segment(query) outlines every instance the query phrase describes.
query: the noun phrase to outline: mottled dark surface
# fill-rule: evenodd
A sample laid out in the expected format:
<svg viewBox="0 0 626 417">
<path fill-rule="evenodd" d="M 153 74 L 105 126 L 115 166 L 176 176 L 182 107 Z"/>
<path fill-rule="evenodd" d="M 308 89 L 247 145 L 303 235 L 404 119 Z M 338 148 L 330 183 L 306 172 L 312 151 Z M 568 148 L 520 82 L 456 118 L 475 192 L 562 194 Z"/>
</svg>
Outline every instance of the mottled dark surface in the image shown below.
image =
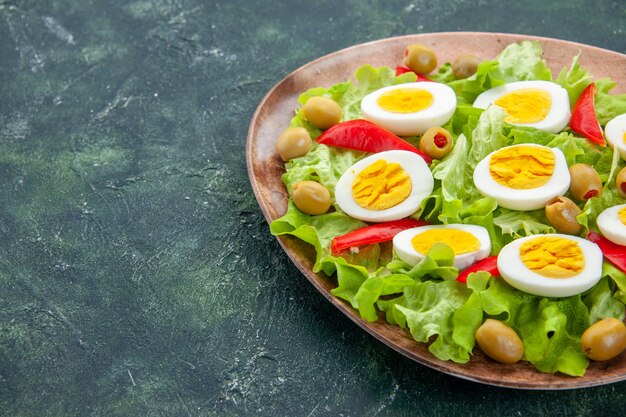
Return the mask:
<svg viewBox="0 0 626 417">
<path fill-rule="evenodd" d="M 266 91 L 289 72 L 316 57 L 347 46 L 388 36 L 435 31 L 466 30 L 517 32 L 561 38 L 626 52 L 626 6 L 620 1 L 528 1 L 507 5 L 489 1 L 315 1 L 231 1 L 219 3 L 196 0 L 122 1 L 0 1 L 0 414 L 8 416 L 116 415 L 193 416 L 230 415 L 304 416 L 488 415 L 623 415 L 626 410 L 626 383 L 566 392 L 526 392 L 483 386 L 443 375 L 413 362 L 377 342 L 336 310 L 298 273 L 269 232 L 249 185 L 245 164 L 245 135 L 254 109 Z"/>
</svg>

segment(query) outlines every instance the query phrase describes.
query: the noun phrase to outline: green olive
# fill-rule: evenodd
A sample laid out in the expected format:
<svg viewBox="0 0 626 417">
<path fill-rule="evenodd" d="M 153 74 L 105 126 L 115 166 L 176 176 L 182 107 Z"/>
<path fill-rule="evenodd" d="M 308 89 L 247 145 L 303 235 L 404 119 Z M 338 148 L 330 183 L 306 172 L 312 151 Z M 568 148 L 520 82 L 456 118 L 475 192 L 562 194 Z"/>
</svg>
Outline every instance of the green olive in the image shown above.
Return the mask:
<svg viewBox="0 0 626 417">
<path fill-rule="evenodd" d="M 292 184 L 292 197 L 297 208 L 305 214 L 313 215 L 317 215 L 326 213 L 330 207 L 331 203 L 330 194 L 327 188 L 315 181 L 300 181 Z"/>
<path fill-rule="evenodd" d="M 460 56 L 452 63 L 452 67 L 453 75 L 458 79 L 464 79 L 469 77 L 476 73 L 479 63 L 481 62 L 479 58 L 473 55 L 469 54 L 465 54 Z"/>
<path fill-rule="evenodd" d="M 514 330 L 503 322 L 492 319 L 487 319 L 478 329 L 475 334 L 477 342 L 483 352 L 493 359 L 501 363 L 512 364 L 517 362 L 522 358 L 524 351 L 524 347 L 522 341 Z"/>
<path fill-rule="evenodd" d="M 327 129 L 341 121 L 342 114 L 340 106 L 335 101 L 330 98 L 322 96 L 314 96 L 307 100 L 302 109 L 303 114 L 305 119 L 320 129 Z"/>
<path fill-rule="evenodd" d="M 579 224 L 576 218 L 582 211 L 573 201 L 566 197 L 558 196 L 550 200 L 545 207 L 545 213 L 548 220 L 556 230 L 557 232 L 562 233 L 576 235 L 582 231 L 582 225 Z"/>
<path fill-rule="evenodd" d="M 590 359 L 597 361 L 605 361 L 614 358 L 626 349 L 626 325 L 620 320 L 613 318 L 605 318 L 590 326 L 583 334 L 581 338 L 582 349 L 585 355 Z"/>
<path fill-rule="evenodd" d="M 406 47 L 405 54 L 404 63 L 406 67 L 419 74 L 425 75 L 433 71 L 437 66 L 437 59 L 434 51 L 421 44 L 413 44 Z"/>
<path fill-rule="evenodd" d="M 618 192 L 621 197 L 626 198 L 626 166 L 619 171 L 619 172 L 616 177 L 616 185 Z"/>
<path fill-rule="evenodd" d="M 570 167 L 569 170 L 571 178 L 570 188 L 570 192 L 574 198 L 579 201 L 585 201 L 593 197 L 599 197 L 602 192 L 602 182 L 596 170 L 592 166 L 584 164 L 575 164 Z"/>
<path fill-rule="evenodd" d="M 434 159 L 441 159 L 447 155 L 452 150 L 453 144 L 453 139 L 451 134 L 445 129 L 441 127 L 432 127 L 425 132 L 422 136 L 419 143 L 420 150 L 429 156 Z"/>
<path fill-rule="evenodd" d="M 312 146 L 312 140 L 308 131 L 308 130 L 302 127 L 297 127 L 293 128 L 287 128 L 278 138 L 275 144 L 276 149 L 283 161 L 287 161 L 299 157 L 306 155 Z"/>
</svg>

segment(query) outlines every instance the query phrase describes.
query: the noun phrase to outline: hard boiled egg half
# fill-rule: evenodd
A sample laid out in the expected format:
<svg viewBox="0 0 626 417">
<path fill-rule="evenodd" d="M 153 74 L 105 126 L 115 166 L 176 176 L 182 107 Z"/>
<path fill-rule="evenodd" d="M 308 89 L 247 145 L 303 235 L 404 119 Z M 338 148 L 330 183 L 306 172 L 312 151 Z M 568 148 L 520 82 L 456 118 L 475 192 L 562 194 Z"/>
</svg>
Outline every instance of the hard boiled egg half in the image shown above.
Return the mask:
<svg viewBox="0 0 626 417">
<path fill-rule="evenodd" d="M 519 81 L 496 87 L 486 91 L 479 95 L 473 104 L 474 107 L 485 109 L 491 104 L 495 104 L 503 108 L 508 114 L 505 120 L 509 124 L 532 127 L 551 133 L 558 133 L 568 124 L 570 117 L 570 109 L 568 91 L 556 83 L 545 81 Z"/>
<path fill-rule="evenodd" d="M 522 291 L 539 296 L 550 297 L 567 297 L 581 293 L 594 286 L 602 276 L 602 268 L 603 256 L 601 251 L 595 243 L 578 237 L 560 234 L 548 234 L 544 235 L 534 235 L 518 239 L 506 245 L 499 253 L 497 263 L 498 269 L 502 277 L 512 286 Z"/>
<path fill-rule="evenodd" d="M 622 159 L 626 161 L 626 114 L 623 114 L 616 117 L 607 123 L 605 127 L 605 135 L 607 140 L 611 146 L 615 147 L 618 151 Z"/>
<path fill-rule="evenodd" d="M 446 243 L 455 253 L 454 266 L 460 269 L 466 268 L 477 261 L 486 258 L 491 252 L 491 243 L 489 235 L 486 229 L 480 226 L 463 224 L 450 224 L 448 225 L 439 225 L 423 226 L 402 231 L 393 238 L 393 247 L 396 253 L 401 260 L 412 266 L 416 265 L 425 257 L 432 246 L 437 243 Z"/>
<path fill-rule="evenodd" d="M 375 91 L 364 97 L 361 102 L 363 117 L 399 136 L 411 136 L 420 135 L 430 128 L 443 125 L 449 120 L 455 111 L 457 102 L 455 92 L 446 85 L 434 82 L 416 82 L 385 87 Z"/>
<path fill-rule="evenodd" d="M 597 218 L 597 225 L 603 235 L 612 242 L 617 244 L 626 246 L 626 204 L 611 207 L 604 210 Z M 626 253 L 626 248 L 624 250 Z"/>
<path fill-rule="evenodd" d="M 562 195 L 568 190 L 570 183 L 570 175 L 564 154 L 558 149 L 535 144 L 520 144 L 502 148 L 493 152 L 478 163 L 474 171 L 473 179 L 476 187 L 482 195 L 494 198 L 501 207 L 521 211 L 535 210 L 544 207 L 548 201 L 554 197 Z"/>
<path fill-rule="evenodd" d="M 364 221 L 377 222 L 396 220 L 406 217 L 417 211 L 423 199 L 432 193 L 434 182 L 430 169 L 422 157 L 413 152 L 398 150 L 393 150 L 373 154 L 357 162 L 344 173 L 337 183 L 335 190 L 335 199 L 340 209 L 350 216 Z"/>
</svg>

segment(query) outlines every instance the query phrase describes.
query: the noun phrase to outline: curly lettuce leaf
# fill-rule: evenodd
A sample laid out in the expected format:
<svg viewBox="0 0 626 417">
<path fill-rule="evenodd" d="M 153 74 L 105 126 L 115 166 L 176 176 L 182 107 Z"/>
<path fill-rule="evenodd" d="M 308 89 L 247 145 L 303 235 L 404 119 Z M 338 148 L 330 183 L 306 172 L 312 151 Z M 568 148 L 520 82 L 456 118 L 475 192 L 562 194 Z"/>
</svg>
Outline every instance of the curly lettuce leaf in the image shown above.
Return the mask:
<svg viewBox="0 0 626 417">
<path fill-rule="evenodd" d="M 454 281 L 426 281 L 415 286 L 407 288 L 404 293 L 404 302 L 391 304 L 395 316 L 402 316 L 396 319 L 397 323 L 408 328 L 415 341 L 426 343 L 431 337 L 435 337 L 434 342 L 430 344 L 429 351 L 442 360 L 453 360 L 460 363 L 468 362 L 471 352 L 455 342 L 453 336 L 453 317 L 455 313 L 469 298 L 471 291 L 466 286 Z M 390 306 L 381 304 L 381 311 Z"/>
<path fill-rule="evenodd" d="M 567 90 L 570 102 L 570 107 L 573 108 L 579 96 L 592 81 L 592 75 L 579 64 L 580 53 L 573 57 L 571 65 L 569 68 L 564 67 L 559 74 L 555 82 Z"/>
<path fill-rule="evenodd" d="M 588 362 L 580 347 L 580 337 L 590 323 L 589 312 L 579 295 L 560 299 L 551 299 L 535 296 L 516 290 L 500 279 L 493 279 L 488 288 L 480 293 L 482 304 L 485 314 L 501 319 L 515 330 L 523 341 L 525 351 L 523 359 L 529 361 L 538 369 L 543 372 L 553 373 L 558 372 L 574 376 L 580 376 L 584 375 Z"/>
<path fill-rule="evenodd" d="M 481 325 L 483 318 L 483 313 L 480 294 L 486 287 L 489 277 L 487 273 L 470 274 L 467 285 L 461 284 L 455 281 L 425 281 L 406 288 L 403 295 L 391 300 L 382 300 L 378 302 L 378 306 L 386 315 L 387 320 L 404 328 L 408 328 L 415 340 L 426 343 L 434 339 L 429 346 L 429 351 L 442 360 L 450 360 L 460 363 L 466 363 L 469 359 L 475 344 L 475 331 Z"/>
<path fill-rule="evenodd" d="M 286 187 L 291 193 L 291 185 L 299 181 L 303 181 L 307 180 L 319 182 L 327 188 L 331 195 L 331 201 L 334 201 L 334 192 L 337 182 L 343 173 L 349 169 L 364 153 L 347 150 L 331 147 L 324 145 L 317 145 L 305 155 L 301 157 L 293 159 L 286 163 L 286 171 L 281 178 Z"/>
<path fill-rule="evenodd" d="M 528 80 L 544 80 L 548 81 L 552 79 L 551 73 L 545 61 L 541 58 L 542 52 L 540 44 L 535 41 L 522 41 L 522 42 L 508 45 L 494 60 L 484 61 L 479 64 L 477 71 L 473 76 L 463 80 L 452 81 L 449 84 L 465 102 L 472 103 L 479 94 L 487 90 L 510 82 Z"/>
<path fill-rule="evenodd" d="M 604 78 L 595 81 L 596 88 L 595 101 L 595 111 L 599 122 L 603 126 L 618 115 L 626 113 L 626 94 L 612 95 L 608 92 L 616 86 L 615 82 L 608 78 Z"/>
<path fill-rule="evenodd" d="M 292 235 L 314 246 L 316 251 L 316 261 L 313 269 L 315 273 L 322 270 L 322 260 L 328 256 L 330 252 L 330 243 L 335 236 L 341 235 L 366 225 L 362 221 L 352 218 L 341 212 L 334 212 L 315 216 L 307 215 L 299 211 L 291 199 L 288 205 L 288 209 L 285 215 L 273 221 L 270 225 L 270 230 L 272 234 L 276 236 L 285 235 Z M 332 268 L 326 268 L 325 272 L 332 274 Z"/>
<path fill-rule="evenodd" d="M 358 310 L 362 318 L 371 321 L 377 320 L 378 316 L 375 305 L 381 296 L 402 293 L 409 287 L 417 285 L 422 277 L 440 278 L 454 280 L 458 274 L 458 269 L 453 266 L 454 258 L 454 252 L 446 245 L 438 245 L 430 249 L 427 255 L 413 268 L 401 261 L 390 262 L 387 267 L 391 274 L 377 270 L 377 274 L 369 275 L 365 268 L 351 265 L 341 258 L 327 259 L 336 263 L 338 287 L 330 291 L 332 294 L 351 303 L 352 307 Z"/>
<path fill-rule="evenodd" d="M 607 278 L 612 282 L 614 287 L 615 287 L 613 297 L 617 300 L 626 305 L 626 274 L 619 270 L 609 262 L 603 262 L 603 277 Z"/>
<path fill-rule="evenodd" d="M 389 263 L 387 267 L 392 273 L 405 275 L 416 281 L 421 281 L 426 278 L 434 279 L 453 280 L 458 276 L 458 269 L 453 266 L 454 260 L 454 254 L 449 247 L 445 248 L 443 246 L 433 245 L 426 256 L 422 260 L 412 267 L 401 260 L 397 259 Z"/>
<path fill-rule="evenodd" d="M 604 276 L 589 292 L 583 299 L 583 301 L 589 310 L 590 320 L 592 324 L 602 319 L 612 317 L 623 321 L 625 308 L 624 303 L 613 297 L 613 294 L 609 284 L 609 278 Z"/>
<path fill-rule="evenodd" d="M 508 137 L 514 145 L 525 143 L 531 143 L 559 149 L 564 153 L 568 166 L 577 163 L 584 163 L 590 165 L 594 165 L 602 156 L 605 151 L 593 144 L 588 139 L 577 137 L 567 132 L 563 132 L 556 134 L 546 132 L 531 128 L 516 126 L 509 130 Z"/>
<path fill-rule="evenodd" d="M 493 151 L 507 145 L 508 139 L 502 134 L 506 114 L 503 109 L 497 106 L 491 106 L 480 115 L 470 137 L 463 135 L 459 136 L 451 153 L 442 161 L 433 168 L 433 178 L 440 180 L 444 199 L 442 212 L 446 210 L 446 205 L 452 205 L 452 212 L 459 208 L 472 203 L 481 197 L 473 183 L 473 174 L 475 165 Z"/>
<path fill-rule="evenodd" d="M 625 166 L 624 161 L 621 160 L 618 150 L 609 148 L 598 161 L 595 166 L 601 177 L 604 182 L 604 186 L 600 196 L 591 198 L 585 203 L 582 213 L 577 218 L 578 222 L 584 226 L 586 230 L 592 229 L 596 230 L 595 223 L 598 215 L 605 209 L 612 206 L 623 204 L 623 199 L 619 194 L 614 179 L 620 169 Z M 608 174 L 602 174 L 608 172 Z"/>
<path fill-rule="evenodd" d="M 416 81 L 416 75 L 411 72 L 406 73 L 396 77 L 395 70 L 388 67 L 383 67 L 375 68 L 370 65 L 363 65 L 356 70 L 355 77 L 356 82 L 350 81 L 337 84 L 329 88 L 319 87 L 308 90 L 299 96 L 298 101 L 303 106 L 309 98 L 316 96 L 326 96 L 331 98 L 338 103 L 342 110 L 342 120 L 344 121 L 362 118 L 362 114 L 360 104 L 363 97 L 370 93 L 383 87 Z M 297 109 L 296 116 L 291 120 L 290 127 L 306 127 L 311 133 L 312 138 L 316 138 L 320 135 L 322 131 L 307 121 L 302 115 L 301 109 Z"/>
<path fill-rule="evenodd" d="M 555 229 L 550 225 L 545 216 L 545 210 L 536 210 L 523 212 L 500 208 L 499 213 L 493 220 L 494 224 L 498 226 L 504 235 L 508 235 L 513 239 L 528 236 L 536 234 L 555 233 Z"/>
</svg>

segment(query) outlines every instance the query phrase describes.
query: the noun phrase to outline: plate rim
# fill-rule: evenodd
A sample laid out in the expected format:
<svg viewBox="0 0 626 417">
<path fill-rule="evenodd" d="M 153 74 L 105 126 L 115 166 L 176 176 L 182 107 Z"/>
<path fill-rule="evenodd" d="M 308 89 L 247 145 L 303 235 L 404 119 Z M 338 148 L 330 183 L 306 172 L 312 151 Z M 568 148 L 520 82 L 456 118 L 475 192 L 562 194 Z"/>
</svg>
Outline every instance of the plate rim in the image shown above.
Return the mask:
<svg viewBox="0 0 626 417">
<path fill-rule="evenodd" d="M 346 302 L 335 297 L 312 277 L 312 274 L 326 281 L 334 279 L 322 273 L 315 273 L 302 264 L 292 249 L 293 245 L 307 244 L 294 237 L 285 235 L 275 237 L 294 265 L 320 293 L 346 316 L 371 336 L 388 347 L 417 363 L 448 375 L 478 383 L 499 387 L 526 390 L 570 390 L 610 384 L 626 380 L 626 371 L 621 375 L 604 379 L 585 379 L 585 377 L 573 377 L 562 374 L 547 374 L 539 371 L 529 364 L 537 374 L 554 377 L 556 381 L 540 385 L 529 383 L 500 381 L 496 378 L 484 378 L 468 372 L 450 370 L 451 365 L 457 368 L 467 365 L 440 360 L 430 353 L 431 358 L 421 358 L 399 344 L 394 344 L 382 334 L 374 330 L 373 325 L 398 327 L 379 320 L 372 323 L 366 321 Z M 444 31 L 401 35 L 378 39 L 349 46 L 318 57 L 300 66 L 287 74 L 270 88 L 258 104 L 251 119 L 246 139 L 246 169 L 256 199 L 267 223 L 271 223 L 273 219 L 261 195 L 260 187 L 255 178 L 252 156 L 258 121 L 265 107 L 278 90 L 300 73 L 323 62 L 355 49 L 366 48 L 377 45 L 424 37 L 488 36 L 503 39 L 503 46 L 513 42 L 519 42 L 521 37 L 527 40 L 564 43 L 570 46 L 594 50 L 600 53 L 613 55 L 617 58 L 626 60 L 626 55 L 618 52 L 578 42 L 542 36 L 512 33 L 472 31 Z M 427 344 L 412 340 L 415 344 L 427 346 Z"/>
</svg>

